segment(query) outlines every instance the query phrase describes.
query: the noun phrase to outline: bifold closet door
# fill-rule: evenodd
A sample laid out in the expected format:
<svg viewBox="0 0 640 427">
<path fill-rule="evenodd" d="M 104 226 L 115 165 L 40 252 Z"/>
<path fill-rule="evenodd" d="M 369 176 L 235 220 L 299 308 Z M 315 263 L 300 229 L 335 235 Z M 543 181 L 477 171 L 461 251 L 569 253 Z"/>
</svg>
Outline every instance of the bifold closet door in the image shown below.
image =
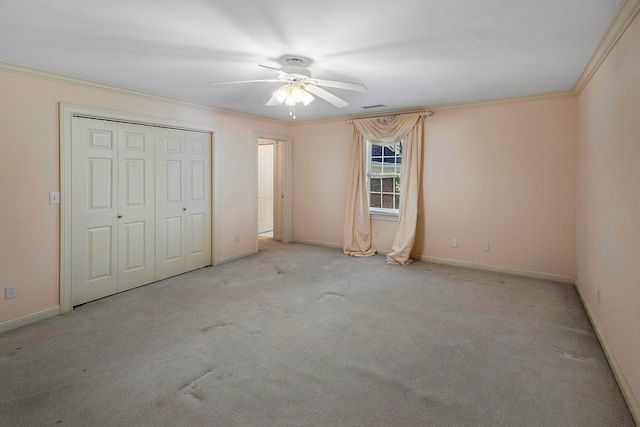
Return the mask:
<svg viewBox="0 0 640 427">
<path fill-rule="evenodd" d="M 211 147 L 210 134 L 186 131 L 185 135 L 186 147 L 186 219 L 186 271 L 211 265 L 211 188 L 211 155 L 210 151 Z"/>
<path fill-rule="evenodd" d="M 124 124 L 118 124 L 118 210 L 120 218 L 118 224 L 118 291 L 122 291 L 146 284 L 154 281 L 155 216 L 154 128 L 147 126 Z"/>
<path fill-rule="evenodd" d="M 155 144 L 156 190 L 156 239 L 155 262 L 155 281 L 211 264 L 210 173 L 210 138 L 208 134 L 195 132 L 188 132 L 170 129 L 158 128 L 156 132 Z"/>
<path fill-rule="evenodd" d="M 74 118 L 72 124 L 72 284 L 73 306 L 151 282 L 154 276 L 154 163 L 153 128 L 92 119 Z"/>
</svg>

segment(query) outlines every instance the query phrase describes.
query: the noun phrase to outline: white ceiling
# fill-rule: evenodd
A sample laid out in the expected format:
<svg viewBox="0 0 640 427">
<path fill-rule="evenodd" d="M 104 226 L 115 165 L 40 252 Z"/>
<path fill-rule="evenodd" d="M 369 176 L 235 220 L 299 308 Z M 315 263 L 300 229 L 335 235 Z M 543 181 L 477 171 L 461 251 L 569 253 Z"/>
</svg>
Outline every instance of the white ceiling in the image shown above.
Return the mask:
<svg viewBox="0 0 640 427">
<path fill-rule="evenodd" d="M 318 2 L 279 0 L 58 0 L 54 1 L 2 0 L 0 7 L 0 61 L 34 67 L 206 105 L 289 121 L 289 108 L 283 105 L 264 106 L 279 83 L 253 83 L 213 86 L 208 82 L 273 78 L 275 73 L 257 64 L 279 67 L 278 58 L 290 54 L 311 58 L 312 77 L 362 83 L 368 87 L 367 93 L 327 89 L 351 104 L 341 110 L 320 99 L 297 109 L 298 120 L 304 120 L 545 93 L 572 89 L 623 1 L 619 0 L 325 0 Z M 363 106 L 383 104 L 383 108 L 364 110 Z"/>
</svg>

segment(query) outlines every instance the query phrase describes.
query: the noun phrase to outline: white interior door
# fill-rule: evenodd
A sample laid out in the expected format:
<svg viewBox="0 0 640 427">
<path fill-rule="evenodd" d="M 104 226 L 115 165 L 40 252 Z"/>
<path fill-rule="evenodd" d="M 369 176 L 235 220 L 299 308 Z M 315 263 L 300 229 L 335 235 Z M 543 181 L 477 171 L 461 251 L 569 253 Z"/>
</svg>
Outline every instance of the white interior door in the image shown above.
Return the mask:
<svg viewBox="0 0 640 427">
<path fill-rule="evenodd" d="M 186 271 L 186 256 L 185 219 L 186 215 L 185 174 L 185 132 L 171 129 L 157 128 L 156 132 L 155 143 L 156 195 L 156 238 L 155 261 L 155 280 L 166 278 Z"/>
<path fill-rule="evenodd" d="M 154 128 L 147 126 L 124 124 L 118 124 L 118 212 L 119 216 L 118 227 L 118 291 L 122 291 L 154 281 L 155 213 Z"/>
<path fill-rule="evenodd" d="M 258 146 L 258 233 L 263 233 L 269 231 L 273 231 L 274 223 L 274 144 L 262 144 Z"/>
<path fill-rule="evenodd" d="M 72 170 L 71 175 L 72 219 L 72 302 L 76 305 L 116 293 L 118 289 L 117 240 L 118 215 L 117 208 L 117 137 L 118 131 L 116 123 L 86 119 L 74 118 L 72 122 Z"/>
</svg>

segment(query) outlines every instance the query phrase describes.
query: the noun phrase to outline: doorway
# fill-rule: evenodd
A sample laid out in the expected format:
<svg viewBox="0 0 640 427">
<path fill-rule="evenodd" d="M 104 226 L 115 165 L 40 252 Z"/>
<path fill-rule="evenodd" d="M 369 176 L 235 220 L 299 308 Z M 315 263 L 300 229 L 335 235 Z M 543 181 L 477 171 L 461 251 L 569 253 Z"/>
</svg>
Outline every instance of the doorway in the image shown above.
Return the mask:
<svg viewBox="0 0 640 427">
<path fill-rule="evenodd" d="M 254 243 L 253 253 L 261 251 L 259 242 L 268 243 L 272 241 L 279 241 L 283 243 L 291 242 L 291 231 L 292 206 L 291 189 L 291 149 L 292 141 L 290 136 L 260 132 L 256 131 L 254 135 L 254 205 L 253 217 L 254 231 L 253 229 Z M 273 219 L 272 231 L 274 237 L 264 237 L 259 233 L 260 211 L 259 201 L 260 177 L 259 155 L 262 145 L 271 146 L 273 163 L 272 179 L 267 178 L 270 174 L 265 170 L 264 176 L 273 184 L 273 203 L 272 208 L 268 202 L 264 204 L 264 211 L 267 216 L 272 211 Z"/>
<path fill-rule="evenodd" d="M 260 140 L 258 148 L 258 236 L 262 238 L 274 238 L 274 220 L 275 214 L 274 210 L 275 188 L 275 141 L 267 140 Z"/>
<path fill-rule="evenodd" d="M 292 142 L 290 136 L 265 133 L 255 131 L 254 136 L 254 214 L 254 254 L 260 250 L 259 240 L 265 243 L 275 240 L 284 243 L 291 243 L 291 219 L 292 215 L 291 184 L 291 148 Z M 273 202 L 271 206 L 268 201 L 263 202 L 265 216 L 272 212 L 274 226 L 266 225 L 264 229 L 272 228 L 273 237 L 264 237 L 259 233 L 260 211 L 259 193 L 260 185 L 260 168 L 259 154 L 263 145 L 271 147 L 263 149 L 267 151 L 272 149 L 273 169 L 272 175 L 268 171 L 270 167 L 265 167 L 266 187 L 271 183 L 273 187 Z M 264 230 L 263 233 L 271 233 Z"/>
</svg>

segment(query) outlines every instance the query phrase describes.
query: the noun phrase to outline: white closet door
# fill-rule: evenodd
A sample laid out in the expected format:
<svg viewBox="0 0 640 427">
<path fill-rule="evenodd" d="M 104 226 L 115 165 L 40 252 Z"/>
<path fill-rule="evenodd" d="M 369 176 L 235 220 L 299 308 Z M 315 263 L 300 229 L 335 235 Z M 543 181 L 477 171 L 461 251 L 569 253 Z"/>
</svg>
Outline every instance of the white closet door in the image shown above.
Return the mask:
<svg viewBox="0 0 640 427">
<path fill-rule="evenodd" d="M 118 284 L 117 251 L 117 227 L 118 223 L 117 200 L 117 124 L 111 122 L 74 118 L 72 122 L 72 184 L 71 188 L 72 206 L 72 300 L 75 305 L 116 293 Z"/>
<path fill-rule="evenodd" d="M 206 266 L 211 264 L 211 235 L 210 164 L 210 135 L 198 132 L 186 132 L 186 231 L 186 271 Z"/>
<path fill-rule="evenodd" d="M 185 132 L 171 129 L 156 128 L 155 147 L 156 191 L 156 239 L 155 262 L 155 280 L 166 278 L 186 271 L 186 262 L 185 213 L 187 208 L 185 190 Z"/>
<path fill-rule="evenodd" d="M 190 132 L 90 119 L 73 118 L 72 123 L 72 284 L 73 306 L 211 264 L 210 136 L 206 133 Z"/>
<path fill-rule="evenodd" d="M 154 128 L 147 126 L 118 124 L 118 213 L 120 217 L 118 225 L 118 292 L 152 282 L 154 278 L 155 223 L 154 162 Z"/>
</svg>

